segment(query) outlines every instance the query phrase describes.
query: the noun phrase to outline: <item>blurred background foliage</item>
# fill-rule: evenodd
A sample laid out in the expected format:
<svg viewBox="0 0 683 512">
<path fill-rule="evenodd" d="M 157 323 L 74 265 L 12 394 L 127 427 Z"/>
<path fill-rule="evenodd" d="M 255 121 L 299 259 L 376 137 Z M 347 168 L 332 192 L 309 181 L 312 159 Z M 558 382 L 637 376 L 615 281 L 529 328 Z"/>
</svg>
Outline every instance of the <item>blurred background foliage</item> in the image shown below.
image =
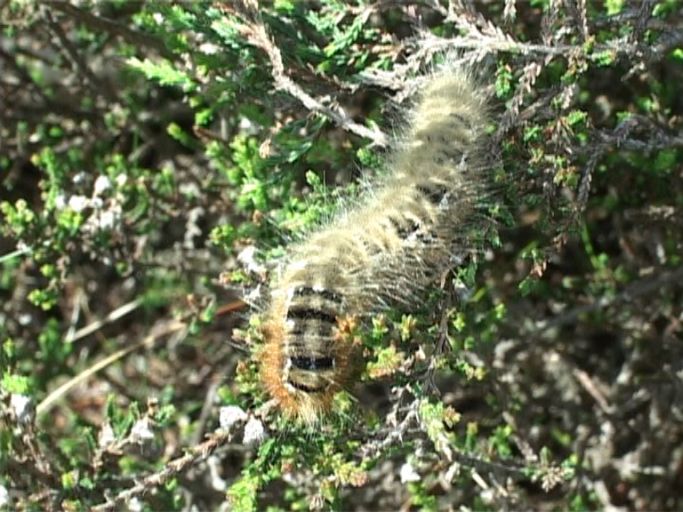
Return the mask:
<svg viewBox="0 0 683 512">
<path fill-rule="evenodd" d="M 683 505 L 683 130 L 683 4 L 677 0 L 632 2 L 583 0 L 339 2 L 335 0 L 262 2 L 50 1 L 4 0 L 0 12 L 0 508 L 85 510 L 300 509 L 680 509 Z M 313 431 L 282 422 L 257 385 L 259 292 L 286 246 L 354 198 L 365 179 L 382 170 L 382 160 L 422 79 L 446 54 L 475 67 L 491 96 L 495 232 L 470 234 L 485 241 L 481 255 L 445 276 L 419 311 L 389 310 L 358 325 L 368 366 L 358 386 L 339 397 L 338 414 Z"/>
</svg>

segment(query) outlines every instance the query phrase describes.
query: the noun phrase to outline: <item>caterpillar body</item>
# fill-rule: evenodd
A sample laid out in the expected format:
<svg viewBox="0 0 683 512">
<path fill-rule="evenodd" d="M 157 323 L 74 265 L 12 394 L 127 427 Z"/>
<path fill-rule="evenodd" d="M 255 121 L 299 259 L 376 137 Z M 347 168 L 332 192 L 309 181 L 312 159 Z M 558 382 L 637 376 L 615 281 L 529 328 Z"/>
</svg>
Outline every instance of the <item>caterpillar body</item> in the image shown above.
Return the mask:
<svg viewBox="0 0 683 512">
<path fill-rule="evenodd" d="M 373 312 L 392 302 L 413 303 L 433 280 L 434 272 L 447 266 L 453 257 L 467 250 L 466 241 L 461 239 L 463 229 L 477 214 L 476 202 L 485 186 L 482 141 L 487 120 L 486 98 L 466 69 L 449 69 L 429 77 L 412 110 L 403 140 L 386 162 L 390 172 L 378 179 L 364 199 L 354 208 L 342 213 L 333 221 L 291 248 L 279 276 L 272 284 L 263 332 L 265 341 L 259 360 L 262 384 L 286 416 L 311 423 L 330 409 L 334 395 L 348 384 L 356 369 L 354 349 L 342 332 L 343 320 Z"/>
</svg>

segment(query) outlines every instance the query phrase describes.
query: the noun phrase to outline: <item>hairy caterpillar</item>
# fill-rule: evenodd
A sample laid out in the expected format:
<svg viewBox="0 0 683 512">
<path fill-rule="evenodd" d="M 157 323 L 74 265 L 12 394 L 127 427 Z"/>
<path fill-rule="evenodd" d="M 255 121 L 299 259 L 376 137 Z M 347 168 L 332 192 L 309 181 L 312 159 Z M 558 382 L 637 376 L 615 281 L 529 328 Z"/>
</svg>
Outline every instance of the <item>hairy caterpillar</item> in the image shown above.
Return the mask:
<svg viewBox="0 0 683 512">
<path fill-rule="evenodd" d="M 453 257 L 464 254 L 467 242 L 461 239 L 463 228 L 477 214 L 476 202 L 484 187 L 482 138 L 487 121 L 486 100 L 467 70 L 451 69 L 430 75 L 411 113 L 404 139 L 386 163 L 390 172 L 379 179 L 357 207 L 342 213 L 332 222 L 291 248 L 280 275 L 271 286 L 271 296 L 263 331 L 265 344 L 259 357 L 262 384 L 286 415 L 310 423 L 330 408 L 334 394 L 347 385 L 354 374 L 354 354 L 351 344 L 342 334 L 344 319 L 369 313 L 390 302 L 414 303 L 420 291 L 432 282 L 434 272 L 447 266 Z"/>
</svg>

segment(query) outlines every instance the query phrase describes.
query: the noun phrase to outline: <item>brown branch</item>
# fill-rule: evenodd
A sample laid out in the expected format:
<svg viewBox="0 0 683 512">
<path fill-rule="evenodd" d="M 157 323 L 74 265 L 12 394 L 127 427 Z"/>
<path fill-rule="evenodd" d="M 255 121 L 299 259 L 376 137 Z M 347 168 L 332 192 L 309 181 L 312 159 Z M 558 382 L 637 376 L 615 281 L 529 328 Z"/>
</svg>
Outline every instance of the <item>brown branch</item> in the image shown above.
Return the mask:
<svg viewBox="0 0 683 512">
<path fill-rule="evenodd" d="M 115 22 L 101 16 L 97 16 L 81 9 L 69 2 L 65 1 L 52 1 L 48 5 L 95 31 L 104 31 L 115 35 L 136 46 L 146 46 L 154 49 L 167 59 L 172 59 L 173 55 L 164 45 L 161 40 L 153 36 L 133 30 L 126 26 Z"/>
<path fill-rule="evenodd" d="M 551 45 L 521 42 L 507 35 L 503 36 L 490 36 L 482 34 L 476 34 L 469 36 L 446 39 L 434 36 L 430 36 L 424 40 L 424 44 L 433 47 L 436 53 L 446 53 L 450 50 L 456 49 L 469 50 L 482 50 L 490 53 L 505 52 L 519 53 L 523 55 L 530 55 L 534 54 L 556 56 L 565 56 L 573 52 L 586 52 L 582 45 L 562 44 Z M 593 49 L 593 53 L 598 53 L 604 51 L 612 51 L 616 54 L 629 54 L 635 51 L 638 47 L 634 45 L 620 42 L 620 44 L 610 43 L 596 44 Z"/>
<path fill-rule="evenodd" d="M 389 137 L 379 129 L 371 129 L 355 122 L 341 109 L 336 109 L 324 104 L 321 100 L 313 97 L 305 91 L 286 74 L 281 53 L 270 36 L 267 29 L 254 8 L 244 3 L 238 10 L 233 6 L 226 4 L 219 5 L 222 9 L 241 18 L 243 23 L 240 28 L 241 32 L 252 45 L 265 51 L 270 61 L 272 69 L 272 75 L 277 89 L 283 91 L 299 100 L 307 109 L 322 115 L 330 119 L 343 129 L 373 141 L 374 145 L 385 147 L 389 145 Z"/>
<path fill-rule="evenodd" d="M 218 448 L 230 440 L 233 435 L 232 431 L 220 430 L 215 432 L 204 442 L 189 449 L 186 454 L 171 461 L 161 470 L 145 477 L 135 485 L 121 492 L 111 499 L 91 509 L 100 512 L 116 510 L 120 510 L 122 506 L 131 499 L 144 494 L 154 488 L 161 486 L 177 475 L 194 465 L 206 459 Z"/>
<path fill-rule="evenodd" d="M 54 18 L 52 14 L 48 9 L 44 9 L 43 12 L 46 23 L 47 30 L 55 37 L 66 54 L 67 58 L 71 60 L 74 66 L 81 74 L 85 81 L 89 82 L 95 92 L 101 91 L 106 94 L 109 100 L 116 100 L 110 92 L 107 84 L 100 80 L 92 71 L 68 38 L 61 26 Z"/>
<path fill-rule="evenodd" d="M 675 269 L 665 271 L 655 276 L 641 279 L 632 283 L 614 297 L 603 297 L 591 303 L 573 308 L 565 312 L 547 320 L 537 321 L 533 330 L 537 333 L 545 331 L 551 328 L 572 324 L 582 315 L 609 307 L 617 305 L 621 303 L 629 302 L 637 298 L 663 289 L 679 283 L 683 282 L 683 267 L 679 267 Z"/>
</svg>

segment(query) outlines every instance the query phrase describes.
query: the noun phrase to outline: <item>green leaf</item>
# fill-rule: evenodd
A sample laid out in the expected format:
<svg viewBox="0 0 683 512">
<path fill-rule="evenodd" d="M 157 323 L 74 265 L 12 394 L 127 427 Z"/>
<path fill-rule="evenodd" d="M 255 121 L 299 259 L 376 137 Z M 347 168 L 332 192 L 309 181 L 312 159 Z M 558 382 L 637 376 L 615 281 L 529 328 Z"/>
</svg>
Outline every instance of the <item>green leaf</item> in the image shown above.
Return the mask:
<svg viewBox="0 0 683 512">
<path fill-rule="evenodd" d="M 126 60 L 126 62 L 130 67 L 139 71 L 144 74 L 147 78 L 158 82 L 160 85 L 164 85 L 180 87 L 185 92 L 191 92 L 196 90 L 197 86 L 188 74 L 175 68 L 172 63 L 167 60 L 162 60 L 155 62 L 147 58 L 142 61 L 135 56 Z"/>
<path fill-rule="evenodd" d="M 27 377 L 6 372 L 5 371 L 0 382 L 0 386 L 5 391 L 12 394 L 31 395 L 32 393 L 33 384 L 31 379 Z"/>
</svg>

